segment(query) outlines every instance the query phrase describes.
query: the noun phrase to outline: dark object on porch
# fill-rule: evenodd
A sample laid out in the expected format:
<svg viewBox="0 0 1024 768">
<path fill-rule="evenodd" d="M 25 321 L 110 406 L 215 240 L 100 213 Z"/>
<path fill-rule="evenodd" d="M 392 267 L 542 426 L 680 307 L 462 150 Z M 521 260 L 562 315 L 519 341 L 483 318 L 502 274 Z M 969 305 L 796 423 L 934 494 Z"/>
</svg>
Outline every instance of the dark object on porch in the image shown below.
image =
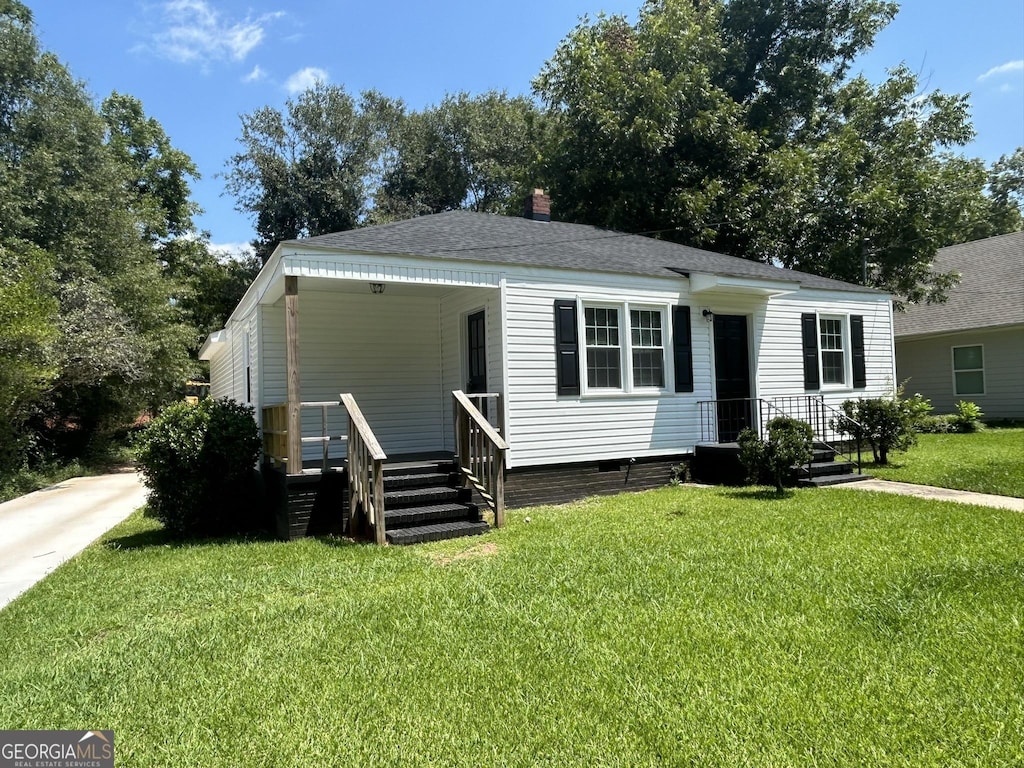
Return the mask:
<svg viewBox="0 0 1024 768">
<path fill-rule="evenodd" d="M 506 508 L 519 508 L 538 505 L 566 503 L 595 495 L 606 495 L 629 491 L 649 490 L 669 485 L 673 467 L 689 460 L 689 456 L 678 455 L 665 457 L 628 459 L 509 469 L 505 479 Z"/>
</svg>

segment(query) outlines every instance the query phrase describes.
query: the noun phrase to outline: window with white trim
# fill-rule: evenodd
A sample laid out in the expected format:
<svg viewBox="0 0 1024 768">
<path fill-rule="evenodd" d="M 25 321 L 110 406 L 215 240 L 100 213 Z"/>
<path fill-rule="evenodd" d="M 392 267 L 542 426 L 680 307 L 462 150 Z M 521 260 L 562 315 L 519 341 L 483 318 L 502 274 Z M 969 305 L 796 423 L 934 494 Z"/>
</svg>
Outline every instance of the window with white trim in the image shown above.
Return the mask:
<svg viewBox="0 0 1024 768">
<path fill-rule="evenodd" d="M 631 307 L 629 303 L 613 305 L 583 302 L 583 338 L 585 349 L 585 382 L 589 391 L 611 390 L 627 392 L 665 388 L 667 379 L 665 311 L 661 308 L 642 306 Z"/>
<path fill-rule="evenodd" d="M 650 387 L 663 388 L 665 384 L 664 366 L 665 354 L 662 327 L 662 314 L 660 310 L 644 309 L 630 309 L 630 315 L 633 375 L 633 386 L 639 388 Z"/>
<path fill-rule="evenodd" d="M 821 373 L 821 381 L 823 385 L 845 385 L 847 381 L 847 363 L 844 318 L 839 316 L 819 316 L 819 342 Z"/>
<path fill-rule="evenodd" d="M 587 384 L 588 388 L 621 389 L 621 373 L 622 363 L 619 327 L 619 309 L 610 307 L 584 307 L 586 354 Z"/>
<path fill-rule="evenodd" d="M 984 384 L 984 368 L 983 345 L 952 347 L 954 387 L 954 394 L 958 396 L 975 395 L 983 395 L 985 391 Z"/>
</svg>

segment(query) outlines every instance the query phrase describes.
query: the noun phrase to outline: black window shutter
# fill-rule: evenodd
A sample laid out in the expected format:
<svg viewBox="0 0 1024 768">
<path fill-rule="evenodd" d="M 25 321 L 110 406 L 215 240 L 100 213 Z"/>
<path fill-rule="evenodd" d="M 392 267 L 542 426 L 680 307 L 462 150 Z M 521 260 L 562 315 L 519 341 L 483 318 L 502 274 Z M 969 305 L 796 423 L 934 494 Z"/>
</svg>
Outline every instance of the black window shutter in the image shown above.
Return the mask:
<svg viewBox="0 0 1024 768">
<path fill-rule="evenodd" d="M 578 338 L 576 300 L 554 300 L 556 357 L 557 395 L 580 395 L 580 386 L 579 342 Z"/>
<path fill-rule="evenodd" d="M 850 324 L 852 354 L 853 388 L 866 388 L 866 362 L 863 323 L 863 315 L 851 315 Z"/>
<path fill-rule="evenodd" d="M 673 310 L 673 345 L 675 376 L 675 392 L 694 392 L 690 306 L 675 306 Z"/>
<path fill-rule="evenodd" d="M 802 313 L 801 318 L 803 367 L 804 371 L 804 388 L 808 390 L 815 390 L 820 388 L 818 357 L 818 338 L 817 317 L 815 313 Z"/>
</svg>

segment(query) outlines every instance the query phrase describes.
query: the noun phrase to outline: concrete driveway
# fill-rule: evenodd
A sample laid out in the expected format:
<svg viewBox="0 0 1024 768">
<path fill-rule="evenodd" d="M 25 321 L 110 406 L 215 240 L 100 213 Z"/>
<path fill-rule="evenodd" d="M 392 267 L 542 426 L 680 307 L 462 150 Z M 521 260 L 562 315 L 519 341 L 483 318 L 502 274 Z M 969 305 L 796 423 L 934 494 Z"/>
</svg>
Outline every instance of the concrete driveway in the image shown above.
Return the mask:
<svg viewBox="0 0 1024 768">
<path fill-rule="evenodd" d="M 145 503 L 147 491 L 138 473 L 129 471 L 97 476 L 75 478 L 10 501 L 0 504 L 0 609 L 64 562 L 78 553 Z"/>
</svg>

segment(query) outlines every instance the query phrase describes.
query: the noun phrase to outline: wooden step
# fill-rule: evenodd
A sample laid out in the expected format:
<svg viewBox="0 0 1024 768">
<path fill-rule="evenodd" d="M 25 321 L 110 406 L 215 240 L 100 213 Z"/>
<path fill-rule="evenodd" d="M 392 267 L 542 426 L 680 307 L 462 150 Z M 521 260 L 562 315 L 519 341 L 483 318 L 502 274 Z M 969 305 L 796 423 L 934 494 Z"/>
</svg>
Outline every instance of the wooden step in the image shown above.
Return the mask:
<svg viewBox="0 0 1024 768">
<path fill-rule="evenodd" d="M 403 488 L 385 492 L 385 509 L 419 506 L 429 504 L 464 501 L 469 495 L 468 491 L 463 493 L 463 489 L 445 486 Z"/>
<path fill-rule="evenodd" d="M 443 503 L 396 509 L 385 508 L 385 518 L 386 530 L 396 529 L 405 526 L 413 526 L 428 522 L 450 522 L 462 520 L 477 521 L 481 520 L 479 509 L 476 504 L 458 503 Z"/>
<path fill-rule="evenodd" d="M 385 474 L 384 483 L 386 491 L 407 488 L 438 486 L 446 486 L 450 484 L 453 476 L 451 473 L 436 472 L 432 472 L 392 474 Z"/>
<path fill-rule="evenodd" d="M 385 531 L 388 543 L 395 545 L 406 545 L 483 534 L 490 530 L 490 526 L 484 521 L 459 520 L 399 528 Z"/>
</svg>

